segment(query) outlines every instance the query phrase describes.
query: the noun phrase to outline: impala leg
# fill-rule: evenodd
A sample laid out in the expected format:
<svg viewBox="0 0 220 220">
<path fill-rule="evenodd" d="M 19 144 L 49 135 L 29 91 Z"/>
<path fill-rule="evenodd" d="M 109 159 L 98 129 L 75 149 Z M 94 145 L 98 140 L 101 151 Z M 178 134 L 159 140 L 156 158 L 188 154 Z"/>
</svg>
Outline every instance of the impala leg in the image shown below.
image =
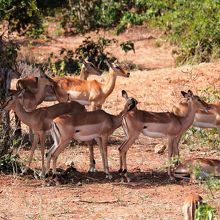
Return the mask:
<svg viewBox="0 0 220 220">
<path fill-rule="evenodd" d="M 174 149 L 174 156 L 178 158 L 176 158 L 177 160 L 177 165 L 179 163 L 179 159 L 180 155 L 179 150 L 179 144 L 181 137 L 182 136 L 178 136 L 174 141 L 174 145 L 173 143 L 174 147 L 173 145 Z"/>
<path fill-rule="evenodd" d="M 94 151 L 94 145 L 93 147 L 94 143 L 93 141 L 89 141 L 88 143 L 89 147 L 90 159 L 90 165 L 89 172 L 95 172 L 96 171 L 95 166 Z"/>
<path fill-rule="evenodd" d="M 102 159 L 103 166 L 104 168 L 104 173 L 105 171 L 105 162 L 104 151 L 102 145 L 102 139 L 101 138 L 97 138 L 95 139 L 99 147 L 100 152 Z"/>
<path fill-rule="evenodd" d="M 111 176 L 109 172 L 108 159 L 107 144 L 108 140 L 108 136 L 104 136 L 103 138 L 102 136 L 102 146 L 104 157 L 104 162 L 105 166 L 104 167 L 104 171 L 106 174 L 106 178 L 112 179 L 112 174 Z"/>
<path fill-rule="evenodd" d="M 138 138 L 135 136 L 131 136 L 133 137 L 129 136 L 131 137 L 123 143 L 120 147 L 119 149 L 120 157 L 122 161 L 122 162 L 119 163 L 122 164 L 122 168 L 124 168 L 124 170 L 122 172 L 124 175 L 128 183 L 131 180 L 128 177 L 127 171 L 127 167 L 126 158 L 127 152 L 130 147 L 135 141 Z"/>
<path fill-rule="evenodd" d="M 90 104 L 91 108 L 91 111 L 95 111 L 96 110 L 96 106 L 95 102 L 91 102 L 91 106 Z"/>
<path fill-rule="evenodd" d="M 29 126 L 29 136 L 28 134 L 29 138 L 29 141 L 32 142 L 33 142 L 33 140 L 34 136 L 33 138 L 34 135 L 32 130 Z"/>
<path fill-rule="evenodd" d="M 55 145 L 53 145 L 46 154 L 46 164 L 45 177 L 49 176 L 48 175 L 49 169 L 50 169 L 50 165 L 51 157 L 52 149 L 54 149 Z"/>
<path fill-rule="evenodd" d="M 175 138 L 173 137 L 168 137 L 168 159 L 169 163 L 171 163 L 172 159 L 173 159 L 174 151 L 174 144 Z M 169 164 L 168 173 L 168 174 L 170 177 L 171 178 L 172 178 L 171 165 L 171 164 Z"/>
<path fill-rule="evenodd" d="M 28 160 L 28 164 L 27 168 L 22 172 L 25 173 L 26 172 L 28 168 L 30 168 L 31 163 L 35 149 L 36 149 L 39 139 L 38 135 L 36 134 L 34 134 L 34 136 L 31 149 L 30 152 L 29 158 Z"/>
<path fill-rule="evenodd" d="M 123 169 L 123 162 L 121 150 L 127 143 L 129 139 L 126 139 L 118 149 L 119 151 L 120 167 L 118 172 L 121 173 L 122 173 Z"/>
<path fill-rule="evenodd" d="M 45 147 L 45 141 L 46 137 L 45 133 L 42 133 L 39 138 L 40 138 L 41 151 L 42 161 L 42 174 L 40 175 L 45 176 L 45 166 L 44 161 Z"/>
<path fill-rule="evenodd" d="M 51 157 L 53 161 L 53 173 L 56 174 L 56 165 L 58 157 L 63 150 L 69 145 L 70 140 L 68 139 L 62 142 L 62 140 L 60 143 L 55 149 L 51 156 Z"/>
</svg>

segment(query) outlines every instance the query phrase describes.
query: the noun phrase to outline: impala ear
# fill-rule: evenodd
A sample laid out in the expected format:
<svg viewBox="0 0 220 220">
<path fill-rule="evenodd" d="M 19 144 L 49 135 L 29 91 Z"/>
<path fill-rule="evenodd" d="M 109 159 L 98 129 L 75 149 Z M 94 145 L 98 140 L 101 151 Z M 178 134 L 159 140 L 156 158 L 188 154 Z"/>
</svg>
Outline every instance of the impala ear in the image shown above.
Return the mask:
<svg viewBox="0 0 220 220">
<path fill-rule="evenodd" d="M 181 91 L 181 95 L 182 93 L 183 97 L 188 98 L 188 93 L 187 93 L 183 91 Z"/>
<path fill-rule="evenodd" d="M 189 96 L 193 96 L 193 92 L 190 90 L 188 90 L 188 94 Z"/>
<path fill-rule="evenodd" d="M 126 91 L 124 90 L 122 90 L 122 97 L 124 97 L 127 101 L 129 98 Z"/>
</svg>

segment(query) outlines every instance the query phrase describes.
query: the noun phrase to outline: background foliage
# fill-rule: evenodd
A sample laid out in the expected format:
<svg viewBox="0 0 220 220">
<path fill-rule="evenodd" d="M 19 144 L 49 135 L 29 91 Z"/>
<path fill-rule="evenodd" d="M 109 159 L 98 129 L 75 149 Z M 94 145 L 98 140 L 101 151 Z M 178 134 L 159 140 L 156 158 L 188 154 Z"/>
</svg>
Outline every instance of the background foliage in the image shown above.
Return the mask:
<svg viewBox="0 0 220 220">
<path fill-rule="evenodd" d="M 214 59 L 219 59 L 220 55 L 219 45 L 220 43 L 220 27 L 219 23 L 220 17 L 220 0 L 203 0 L 199 1 L 195 0 L 190 1 L 186 0 L 113 0 L 93 0 L 89 1 L 83 0 L 60 0 L 56 1 L 50 0 L 45 1 L 41 0 L 2 0 L 0 3 L 0 21 L 7 20 L 10 31 L 17 31 L 21 34 L 26 34 L 32 37 L 37 37 L 43 33 L 44 24 L 49 18 L 49 17 L 59 22 L 65 33 L 83 33 L 92 30 L 96 30 L 100 28 L 114 28 L 116 35 L 133 25 L 138 25 L 142 24 L 153 27 L 160 27 L 164 32 L 166 37 L 170 42 L 180 47 L 174 52 L 178 64 L 189 63 L 209 62 Z"/>
</svg>

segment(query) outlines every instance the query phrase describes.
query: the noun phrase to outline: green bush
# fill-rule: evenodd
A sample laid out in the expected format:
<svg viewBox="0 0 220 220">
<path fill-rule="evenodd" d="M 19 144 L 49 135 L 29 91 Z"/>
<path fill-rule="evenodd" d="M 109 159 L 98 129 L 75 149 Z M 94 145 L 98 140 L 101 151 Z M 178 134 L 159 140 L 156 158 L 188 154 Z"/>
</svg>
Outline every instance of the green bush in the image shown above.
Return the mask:
<svg viewBox="0 0 220 220">
<path fill-rule="evenodd" d="M 37 7 L 37 5 L 36 0 L 12 0 L 8 1 L 6 0 L 2 0 L 4 1 L 0 1 L 0 21 L 7 21 L 8 25 L 8 29 L 10 33 L 16 31 L 21 34 L 25 34 L 27 33 L 32 37 L 36 37 L 43 32 L 42 19 L 41 15 Z"/>
<path fill-rule="evenodd" d="M 191 0 L 193 1 L 181 0 L 177 0 L 173 2 L 172 8 L 167 9 L 161 16 L 157 17 L 157 23 L 161 28 L 165 30 L 168 35 L 169 39 L 174 43 L 181 47 L 176 51 L 177 59 L 177 64 L 182 64 L 187 62 L 192 63 L 209 62 L 213 58 L 219 58 L 220 53 L 218 48 L 220 45 L 220 34 L 219 36 L 220 28 L 219 24 L 220 14 L 220 5 L 219 1 L 205 0 L 201 1 Z"/>
<path fill-rule="evenodd" d="M 208 62 L 214 59 L 218 59 L 220 56 L 220 27 L 219 23 L 220 17 L 220 3 L 216 0 L 206 0 L 198 1 L 194 0 L 190 1 L 186 0 L 176 0 L 172 1 L 168 0 L 137 0 L 129 1 L 125 0 L 121 1 L 113 1 L 101 0 L 85 1 L 76 1 L 75 4 L 71 3 L 71 8 L 65 16 L 65 20 L 73 24 L 77 31 L 79 32 L 91 30 L 99 28 L 115 28 L 115 32 L 118 34 L 125 30 L 131 25 L 137 25 L 145 23 L 149 25 L 159 27 L 164 31 L 171 42 L 179 46 L 179 48 L 175 52 L 177 64 L 190 63 Z"/>
<path fill-rule="evenodd" d="M 80 71 L 80 65 L 81 67 L 80 60 L 81 58 L 86 59 L 87 59 L 91 62 L 101 70 L 107 70 L 108 68 L 105 62 L 103 62 L 107 59 L 111 62 L 115 61 L 117 59 L 109 53 L 104 51 L 106 48 L 112 44 L 116 42 L 115 39 L 100 38 L 96 41 L 93 40 L 89 37 L 87 37 L 82 43 L 75 51 L 69 50 L 65 48 L 62 49 L 59 55 L 57 60 L 57 58 L 53 53 L 51 54 L 48 60 L 49 65 L 49 69 L 54 73 L 58 75 L 73 74 L 78 74 Z M 132 42 L 130 42 L 130 43 L 132 47 Z"/>
<path fill-rule="evenodd" d="M 12 173 L 20 173 L 21 171 L 21 167 L 23 166 L 20 161 L 20 158 L 16 155 L 5 154 L 5 155 L 0 158 L 0 172 L 3 173 L 7 173 L 5 174 Z"/>
<path fill-rule="evenodd" d="M 214 218 L 214 214 L 216 213 L 216 209 L 207 204 L 202 204 L 198 206 L 198 209 L 196 209 L 195 218 L 195 220 L 203 220 L 201 219 L 208 220 L 213 220 Z"/>
</svg>

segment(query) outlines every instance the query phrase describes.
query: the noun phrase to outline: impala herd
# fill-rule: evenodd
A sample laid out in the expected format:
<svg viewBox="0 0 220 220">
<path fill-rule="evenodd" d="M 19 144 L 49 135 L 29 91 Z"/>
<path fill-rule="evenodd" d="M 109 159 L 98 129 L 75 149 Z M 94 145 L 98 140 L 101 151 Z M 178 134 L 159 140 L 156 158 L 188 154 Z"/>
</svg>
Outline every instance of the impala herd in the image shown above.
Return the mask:
<svg viewBox="0 0 220 220">
<path fill-rule="evenodd" d="M 42 176 L 49 174 L 51 158 L 53 163 L 53 173 L 56 174 L 56 165 L 59 154 L 67 147 L 72 139 L 89 142 L 90 166 L 89 171 L 95 172 L 95 165 L 93 145 L 90 141 L 95 140 L 99 147 L 103 164 L 103 168 L 107 178 L 111 179 L 112 177 L 109 171 L 107 147 L 108 143 L 108 137 L 121 125 L 125 133 L 126 137 L 119 149 L 120 166 L 119 171 L 121 178 L 130 181 L 127 174 L 127 169 L 126 156 L 128 150 L 139 136 L 141 134 L 154 138 L 168 137 L 168 159 L 170 160 L 175 157 L 179 157 L 179 143 L 181 138 L 184 133 L 191 125 L 204 128 L 217 128 L 220 136 L 220 103 L 214 104 L 209 104 L 203 101 L 190 90 L 181 93 L 186 100 L 173 107 L 173 112 L 152 112 L 137 109 L 138 101 L 128 95 L 126 91 L 122 89 L 122 96 L 125 100 L 124 109 L 117 115 L 112 115 L 101 109 L 105 101 L 114 89 L 117 76 L 125 77 L 129 77 L 130 73 L 126 71 L 117 64 L 106 61 L 110 71 L 105 76 L 105 83 L 101 83 L 96 80 L 87 80 L 89 75 L 101 75 L 101 73 L 92 63 L 83 60 L 81 71 L 79 77 L 72 77 L 68 76 L 51 78 L 44 73 L 39 77 L 27 77 L 18 80 L 16 90 L 11 90 L 11 93 L 0 108 L 8 111 L 13 110 L 21 121 L 28 126 L 33 132 L 34 136 L 27 167 L 30 167 L 34 152 L 38 143 L 40 143 L 42 159 Z M 214 169 L 219 176 L 220 174 L 220 166 L 219 161 L 215 160 L 210 163 L 204 159 L 198 158 L 197 162 L 203 164 L 211 170 Z M 188 167 L 179 165 L 173 173 L 171 167 L 168 168 L 168 173 L 170 177 L 186 174 Z M 51 133 L 54 143 L 46 154 L 46 167 L 44 162 L 45 150 L 45 140 L 48 132 Z M 57 101 L 60 103 L 47 107 L 36 107 L 44 101 Z M 84 106 L 84 105 L 89 105 L 90 112 Z M 198 196 L 197 200 L 201 200 Z M 187 162 L 191 164 L 194 162 Z"/>
</svg>

